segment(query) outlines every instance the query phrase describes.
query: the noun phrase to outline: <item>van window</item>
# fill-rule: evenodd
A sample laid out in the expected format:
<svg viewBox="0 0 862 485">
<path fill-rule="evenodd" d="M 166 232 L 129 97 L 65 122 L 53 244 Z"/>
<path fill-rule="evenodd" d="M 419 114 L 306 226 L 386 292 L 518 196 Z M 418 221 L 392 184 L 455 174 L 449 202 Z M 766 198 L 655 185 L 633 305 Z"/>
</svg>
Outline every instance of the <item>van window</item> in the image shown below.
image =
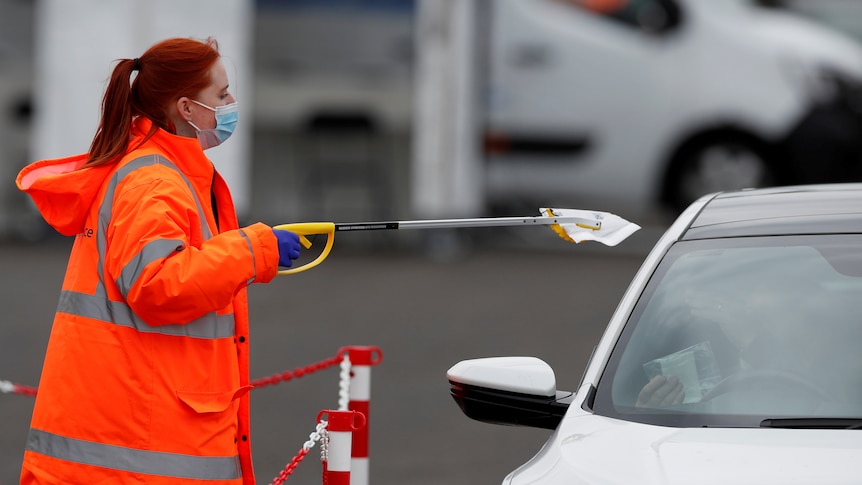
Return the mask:
<svg viewBox="0 0 862 485">
<path fill-rule="evenodd" d="M 556 0 L 557 2 L 573 6 L 622 24 L 649 32 L 663 32 L 677 25 L 680 19 L 680 9 L 674 0 Z"/>
</svg>

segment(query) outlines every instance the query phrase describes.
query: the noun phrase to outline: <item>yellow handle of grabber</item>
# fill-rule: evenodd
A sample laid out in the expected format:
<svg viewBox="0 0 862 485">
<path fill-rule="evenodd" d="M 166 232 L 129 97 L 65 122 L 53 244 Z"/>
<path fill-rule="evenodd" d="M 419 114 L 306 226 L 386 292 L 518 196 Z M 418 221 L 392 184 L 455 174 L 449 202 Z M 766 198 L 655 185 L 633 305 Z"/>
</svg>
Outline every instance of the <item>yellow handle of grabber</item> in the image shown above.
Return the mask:
<svg viewBox="0 0 862 485">
<path fill-rule="evenodd" d="M 274 226 L 273 229 L 286 230 L 298 234 L 302 245 L 307 249 L 311 247 L 312 243 L 304 236 L 309 235 L 327 234 L 327 240 L 324 248 L 320 255 L 314 260 L 304 265 L 288 269 L 278 270 L 277 275 L 285 275 L 297 273 L 313 268 L 322 262 L 329 254 L 332 248 L 334 241 L 335 224 L 332 222 L 307 222 L 303 223 L 291 223 Z"/>
</svg>

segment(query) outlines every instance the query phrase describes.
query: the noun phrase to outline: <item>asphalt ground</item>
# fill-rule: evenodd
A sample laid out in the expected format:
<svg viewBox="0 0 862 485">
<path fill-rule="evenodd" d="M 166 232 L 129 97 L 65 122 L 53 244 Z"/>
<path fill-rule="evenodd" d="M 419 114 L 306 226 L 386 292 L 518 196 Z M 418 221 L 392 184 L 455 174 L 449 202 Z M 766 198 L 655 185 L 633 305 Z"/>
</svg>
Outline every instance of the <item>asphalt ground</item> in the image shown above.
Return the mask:
<svg viewBox="0 0 862 485">
<path fill-rule="evenodd" d="M 642 231 L 613 249 L 590 242 L 577 245 L 564 242 L 548 231 L 548 236 L 531 237 L 529 245 L 519 243 L 520 234 L 493 233 L 498 243 L 474 242 L 468 251 L 405 250 L 402 245 L 338 245 L 324 263 L 308 272 L 276 278 L 272 283 L 250 288 L 252 379 L 261 378 L 332 358 L 343 346 L 372 345 L 382 349 L 382 363 L 372 368 L 369 421 L 370 484 L 495 484 L 539 450 L 550 431 L 491 425 L 466 419 L 449 395 L 445 371 L 462 359 L 508 355 L 531 355 L 543 359 L 555 369 L 559 389 L 574 390 L 611 313 L 658 233 Z M 7 244 L 0 246 L 0 305 L 0 380 L 36 386 L 71 240 L 61 240 L 38 244 Z M 295 456 L 314 429 L 318 411 L 338 408 L 338 366 L 299 378 L 252 391 L 252 439 L 258 483 L 269 483 Z M 32 397 L 0 393 L 0 485 L 16 484 L 32 407 Z M 285 483 L 321 484 L 320 448 L 316 445 Z"/>
</svg>

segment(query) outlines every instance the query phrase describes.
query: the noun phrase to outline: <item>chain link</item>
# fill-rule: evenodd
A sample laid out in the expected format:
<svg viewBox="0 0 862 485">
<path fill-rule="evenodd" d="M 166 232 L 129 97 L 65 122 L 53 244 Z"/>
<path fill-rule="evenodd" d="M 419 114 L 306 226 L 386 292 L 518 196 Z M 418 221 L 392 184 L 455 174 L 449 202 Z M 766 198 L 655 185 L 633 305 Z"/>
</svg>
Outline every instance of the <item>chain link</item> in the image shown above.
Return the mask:
<svg viewBox="0 0 862 485">
<path fill-rule="evenodd" d="M 324 433 L 321 433 L 320 444 L 320 458 L 321 462 L 328 462 L 329 455 L 329 451 L 330 437 L 328 430 L 324 429 Z M 325 423 L 327 421 L 322 421 Z"/>
<path fill-rule="evenodd" d="M 349 358 L 349 354 L 345 353 L 340 365 L 339 396 L 338 404 L 339 406 L 338 410 L 343 411 L 348 410 L 350 395 L 351 362 Z"/>
<path fill-rule="evenodd" d="M 256 388 L 263 387 L 289 381 L 295 378 L 299 378 L 329 368 L 338 364 L 341 358 L 340 356 L 336 356 L 322 361 L 289 371 L 284 372 L 252 381 L 250 384 Z"/>
<path fill-rule="evenodd" d="M 323 460 L 324 450 L 329 441 L 327 428 L 328 422 L 322 419 L 317 425 L 314 432 L 309 434 L 309 439 L 303 445 L 298 453 L 278 476 L 274 478 L 270 485 L 281 485 L 291 475 L 298 465 L 305 457 L 313 447 L 317 441 L 321 441 L 321 455 Z"/>
</svg>

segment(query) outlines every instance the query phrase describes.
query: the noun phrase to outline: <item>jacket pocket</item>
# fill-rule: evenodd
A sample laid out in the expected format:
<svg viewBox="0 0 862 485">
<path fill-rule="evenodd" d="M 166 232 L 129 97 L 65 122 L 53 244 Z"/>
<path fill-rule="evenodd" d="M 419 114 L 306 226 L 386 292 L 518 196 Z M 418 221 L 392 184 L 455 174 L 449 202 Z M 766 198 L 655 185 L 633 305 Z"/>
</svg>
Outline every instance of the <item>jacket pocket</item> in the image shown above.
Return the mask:
<svg viewBox="0 0 862 485">
<path fill-rule="evenodd" d="M 184 403 L 198 413 L 209 413 L 222 412 L 228 409 L 232 402 L 240 398 L 250 391 L 253 386 L 244 386 L 231 391 L 214 392 L 198 391 L 177 391 L 177 397 Z"/>
</svg>

